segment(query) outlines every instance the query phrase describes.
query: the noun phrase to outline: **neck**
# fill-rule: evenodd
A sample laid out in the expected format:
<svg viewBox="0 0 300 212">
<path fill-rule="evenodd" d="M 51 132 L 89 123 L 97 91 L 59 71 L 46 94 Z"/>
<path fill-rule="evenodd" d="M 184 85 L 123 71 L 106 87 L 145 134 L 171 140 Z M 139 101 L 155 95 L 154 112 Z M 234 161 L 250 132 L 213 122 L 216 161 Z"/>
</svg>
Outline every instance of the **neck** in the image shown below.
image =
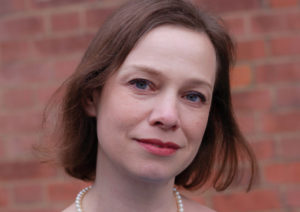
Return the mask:
<svg viewBox="0 0 300 212">
<path fill-rule="evenodd" d="M 118 211 L 128 212 L 135 211 L 146 211 L 153 212 L 160 211 L 173 212 L 177 211 L 176 201 L 172 190 L 174 182 L 174 179 L 167 182 L 150 182 L 139 179 L 135 179 L 119 170 L 114 169 L 114 166 L 108 165 L 105 163 L 100 163 L 104 160 L 98 160 L 98 167 L 94 184 L 91 190 L 84 199 L 82 204 L 85 212 Z"/>
</svg>

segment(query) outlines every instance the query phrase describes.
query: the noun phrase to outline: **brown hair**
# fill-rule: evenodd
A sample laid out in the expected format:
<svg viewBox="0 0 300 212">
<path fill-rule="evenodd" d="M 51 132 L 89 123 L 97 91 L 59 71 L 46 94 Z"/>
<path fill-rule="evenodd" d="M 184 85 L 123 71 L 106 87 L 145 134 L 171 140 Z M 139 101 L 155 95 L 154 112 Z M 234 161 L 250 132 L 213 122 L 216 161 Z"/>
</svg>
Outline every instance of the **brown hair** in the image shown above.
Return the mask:
<svg viewBox="0 0 300 212">
<path fill-rule="evenodd" d="M 94 117 L 89 117 L 85 112 L 83 105 L 84 100 L 90 96 L 92 91 L 96 89 L 100 91 L 110 75 L 119 68 L 141 37 L 154 28 L 165 24 L 181 26 L 197 31 L 206 33 L 214 46 L 217 58 L 217 73 L 212 102 L 207 126 L 202 143 L 194 160 L 186 169 L 175 178 L 175 184 L 188 189 L 198 188 L 202 186 L 212 177 L 213 186 L 217 190 L 224 190 L 230 185 L 238 174 L 238 168 L 241 162 L 241 158 L 246 157 L 250 164 L 251 171 L 249 189 L 253 180 L 256 165 L 254 156 L 241 133 L 233 116 L 230 91 L 229 72 L 234 60 L 234 46 L 231 39 L 225 30 L 220 20 L 213 16 L 196 8 L 190 3 L 180 0 L 134 0 L 126 4 L 116 11 L 102 26 L 89 46 L 74 74 L 62 86 L 65 90 L 60 110 L 61 114 L 55 134 L 60 136 L 60 145 L 57 153 L 58 159 L 68 174 L 76 178 L 89 181 L 93 181 L 95 177 L 96 162 L 98 143 L 96 133 L 96 121 Z"/>
</svg>

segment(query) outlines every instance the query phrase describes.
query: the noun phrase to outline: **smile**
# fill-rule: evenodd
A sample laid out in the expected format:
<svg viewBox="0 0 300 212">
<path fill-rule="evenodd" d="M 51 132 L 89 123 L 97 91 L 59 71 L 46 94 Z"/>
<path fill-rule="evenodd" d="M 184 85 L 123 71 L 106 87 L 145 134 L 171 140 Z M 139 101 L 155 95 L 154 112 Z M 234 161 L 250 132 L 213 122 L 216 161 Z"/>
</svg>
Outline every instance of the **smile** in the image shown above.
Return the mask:
<svg viewBox="0 0 300 212">
<path fill-rule="evenodd" d="M 172 142 L 167 142 L 165 143 L 158 139 L 136 139 L 137 142 L 147 151 L 152 154 L 162 156 L 169 156 L 175 153 L 180 147 L 180 146 Z"/>
</svg>

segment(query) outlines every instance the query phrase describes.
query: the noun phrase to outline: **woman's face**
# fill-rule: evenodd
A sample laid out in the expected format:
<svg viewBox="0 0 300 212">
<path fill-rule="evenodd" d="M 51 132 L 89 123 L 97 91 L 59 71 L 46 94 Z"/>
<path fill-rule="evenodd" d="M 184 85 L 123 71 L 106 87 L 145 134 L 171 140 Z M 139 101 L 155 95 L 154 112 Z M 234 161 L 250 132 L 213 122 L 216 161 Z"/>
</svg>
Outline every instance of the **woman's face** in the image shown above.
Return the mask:
<svg viewBox="0 0 300 212">
<path fill-rule="evenodd" d="M 98 168 L 102 169 L 109 167 L 123 174 L 147 181 L 153 181 L 160 182 L 172 180 L 190 164 L 195 156 L 201 143 L 208 119 L 216 73 L 216 58 L 213 46 L 205 34 L 181 27 L 175 26 L 162 26 L 152 30 L 141 39 L 130 53 L 120 68 L 109 78 L 104 87 L 101 94 L 94 94 L 92 103 L 88 104 L 87 110 L 90 115 L 97 117 L 97 131 L 99 142 L 99 149 Z"/>
</svg>

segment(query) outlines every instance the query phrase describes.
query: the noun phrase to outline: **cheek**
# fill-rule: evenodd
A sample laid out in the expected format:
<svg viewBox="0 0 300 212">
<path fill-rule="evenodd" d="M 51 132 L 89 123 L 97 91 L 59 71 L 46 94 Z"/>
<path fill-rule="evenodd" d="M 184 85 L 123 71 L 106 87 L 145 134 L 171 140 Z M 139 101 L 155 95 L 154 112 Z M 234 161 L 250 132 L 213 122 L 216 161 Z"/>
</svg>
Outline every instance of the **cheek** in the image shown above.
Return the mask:
<svg viewBox="0 0 300 212">
<path fill-rule="evenodd" d="M 128 128 L 143 120 L 146 108 L 140 102 L 135 100 L 127 95 L 119 92 L 118 95 L 111 96 L 105 99 L 104 104 L 100 106 L 99 111 L 99 118 L 98 122 L 102 124 L 106 129 L 114 129 L 122 131 L 129 130 Z"/>
<path fill-rule="evenodd" d="M 206 128 L 208 119 L 208 115 L 209 111 L 208 110 L 204 110 L 197 113 L 193 113 L 188 116 L 184 116 L 186 117 L 182 120 L 182 126 L 183 130 L 188 138 L 189 141 L 196 145 L 200 145 Z"/>
</svg>

